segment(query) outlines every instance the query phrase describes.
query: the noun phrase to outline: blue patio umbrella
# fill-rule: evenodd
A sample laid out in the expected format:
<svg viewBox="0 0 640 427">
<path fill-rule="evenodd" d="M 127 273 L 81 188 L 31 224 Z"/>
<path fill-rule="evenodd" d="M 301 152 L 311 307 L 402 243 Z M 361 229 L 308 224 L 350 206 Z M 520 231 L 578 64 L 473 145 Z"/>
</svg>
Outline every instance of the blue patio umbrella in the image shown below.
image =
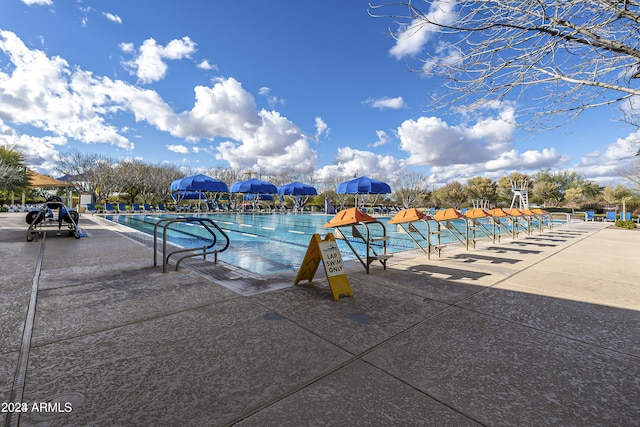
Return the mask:
<svg viewBox="0 0 640 427">
<path fill-rule="evenodd" d="M 391 193 L 391 188 L 387 183 L 364 176 L 359 177 L 339 184 L 337 190 L 337 194 L 386 194 Z"/>
<path fill-rule="evenodd" d="M 364 176 L 362 176 L 351 180 L 340 183 L 337 188 L 337 194 L 355 194 L 355 204 L 357 207 L 357 194 L 386 194 L 391 193 L 391 188 L 387 183 Z"/>
<path fill-rule="evenodd" d="M 277 187 L 269 182 L 263 181 L 256 178 L 254 178 L 247 180 L 243 181 L 232 184 L 230 191 L 232 193 L 260 193 L 273 194 L 277 193 Z"/>
<path fill-rule="evenodd" d="M 291 197 L 294 201 L 294 209 L 297 211 L 298 208 L 302 208 L 308 197 L 303 200 L 301 196 L 306 196 L 317 195 L 317 191 L 316 188 L 310 185 L 295 181 L 288 184 L 283 185 L 278 188 L 278 194 L 282 196 L 286 195 Z"/>
<path fill-rule="evenodd" d="M 316 188 L 310 185 L 295 181 L 281 186 L 277 190 L 278 194 L 285 195 L 317 195 L 317 191 Z"/>
<path fill-rule="evenodd" d="M 277 187 L 269 182 L 263 181 L 256 178 L 250 179 L 232 184 L 230 191 L 232 193 L 259 194 L 273 194 L 277 193 Z M 252 205 L 256 206 L 257 202 L 256 197 L 252 201 Z"/>
<path fill-rule="evenodd" d="M 222 181 L 212 178 L 202 174 L 198 174 L 173 181 L 171 184 L 171 191 L 195 191 L 218 192 L 228 192 L 229 190 L 227 184 Z"/>
<path fill-rule="evenodd" d="M 178 202 L 189 199 L 198 200 L 198 210 L 200 207 L 200 202 L 206 202 L 207 200 L 202 195 L 203 192 L 227 192 L 228 188 L 227 184 L 221 181 L 202 174 L 198 174 L 176 180 L 171 183 L 170 190 L 176 194 L 174 197 Z"/>
<path fill-rule="evenodd" d="M 244 201 L 245 200 L 253 200 L 268 201 L 272 201 L 273 199 L 272 195 L 266 194 L 260 194 L 248 193 L 243 196 Z"/>
</svg>

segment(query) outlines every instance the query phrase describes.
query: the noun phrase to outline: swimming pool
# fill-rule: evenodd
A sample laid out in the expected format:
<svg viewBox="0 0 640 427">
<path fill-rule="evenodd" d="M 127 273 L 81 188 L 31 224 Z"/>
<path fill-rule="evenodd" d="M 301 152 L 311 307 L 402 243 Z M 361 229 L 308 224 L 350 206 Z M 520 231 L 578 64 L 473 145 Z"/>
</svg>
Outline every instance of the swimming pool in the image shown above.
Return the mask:
<svg viewBox="0 0 640 427">
<path fill-rule="evenodd" d="M 334 216 L 321 214 L 255 214 L 217 213 L 215 214 L 193 214 L 188 216 L 212 219 L 229 237 L 231 242 L 228 250 L 220 253 L 219 260 L 263 275 L 295 270 L 299 268 L 302 262 L 312 235 L 316 233 L 322 236 L 330 232 L 334 232 L 333 228 L 324 229 L 324 224 Z M 184 217 L 176 214 L 159 214 L 151 215 L 138 214 L 134 215 L 105 215 L 107 219 L 153 236 L 154 225 L 161 219 Z M 198 225 L 190 224 L 176 223 L 171 225 L 167 237 L 170 242 L 186 247 L 201 246 L 207 234 Z M 378 218 L 387 227 L 387 234 L 391 237 L 387 243 L 387 251 L 391 253 L 415 248 L 415 244 L 405 234 L 396 232 L 396 226 L 387 226 L 388 217 Z M 344 260 L 355 259 L 354 255 L 344 241 L 337 241 Z M 364 254 L 365 248 L 363 244 L 353 243 L 358 252 Z"/>
<path fill-rule="evenodd" d="M 324 224 L 331 220 L 332 215 L 283 213 L 265 214 L 231 213 L 201 214 L 194 213 L 188 216 L 212 219 L 230 238 L 230 247 L 219 255 L 219 260 L 263 275 L 298 270 L 303 260 L 312 235 L 317 233 L 323 236 L 330 232 L 336 234 L 333 228 L 324 229 Z M 167 240 L 182 247 L 202 247 L 205 241 L 210 241 L 210 237 L 201 226 L 193 223 L 173 223 L 167 234 Z M 139 214 L 113 215 L 104 216 L 109 220 L 153 236 L 154 224 L 163 219 L 186 217 L 179 214 L 159 214 L 149 215 Z M 387 253 L 393 253 L 416 248 L 415 244 L 407 234 L 394 225 L 388 225 L 389 217 L 381 217 L 377 220 L 384 224 L 389 238 L 387 242 Z M 338 239 L 338 244 L 344 260 L 351 260 L 356 258 L 352 251 L 344 241 Z M 349 240 L 360 256 L 366 255 L 366 246 L 357 240 Z M 463 234 L 465 229 L 465 220 L 456 220 L 451 223 Z M 446 233 L 441 235 L 441 244 L 447 244 L 455 241 L 454 237 Z M 419 222 L 414 224 L 425 236 L 429 235 L 424 223 Z M 378 253 L 382 253 L 381 242 L 371 244 Z M 437 237 L 429 236 L 433 245 L 437 244 Z M 480 234 L 476 234 L 477 239 L 488 238 Z M 378 232 L 380 227 L 372 227 L 372 232 Z"/>
</svg>

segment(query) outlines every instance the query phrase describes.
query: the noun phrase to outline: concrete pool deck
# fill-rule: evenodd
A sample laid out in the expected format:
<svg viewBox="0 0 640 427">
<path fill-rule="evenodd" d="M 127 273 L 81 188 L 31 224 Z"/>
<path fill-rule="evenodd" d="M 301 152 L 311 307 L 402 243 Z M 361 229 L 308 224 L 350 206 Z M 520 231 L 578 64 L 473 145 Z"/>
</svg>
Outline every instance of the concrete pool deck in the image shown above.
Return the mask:
<svg viewBox="0 0 640 427">
<path fill-rule="evenodd" d="M 579 223 L 515 240 L 504 237 L 499 245 L 482 241 L 474 251 L 449 245 L 441 258 L 428 259 L 419 251 L 397 254 L 389 260 L 387 270 L 373 264 L 369 275 L 357 262 L 346 267 L 355 296 L 333 302 L 325 279 L 318 275 L 314 284 L 292 287 L 294 273 L 265 278 L 193 259 L 177 272 L 153 268 L 152 251 L 146 240 L 95 217 L 83 215 L 79 223 L 88 236 L 77 240 L 50 230 L 42 241 L 26 243 L 25 213 L 0 213 L 0 402 L 6 410 L 12 398 L 28 405 L 21 416 L 0 412 L 0 425 L 41 426 L 154 426 L 455 425 L 573 425 L 640 426 L 640 231 L 615 230 L 600 222 Z M 32 293 L 37 296 L 30 339 L 24 342 Z M 58 412 L 37 411 L 43 401 Z M 244 293 L 231 290 L 238 282 Z"/>
</svg>

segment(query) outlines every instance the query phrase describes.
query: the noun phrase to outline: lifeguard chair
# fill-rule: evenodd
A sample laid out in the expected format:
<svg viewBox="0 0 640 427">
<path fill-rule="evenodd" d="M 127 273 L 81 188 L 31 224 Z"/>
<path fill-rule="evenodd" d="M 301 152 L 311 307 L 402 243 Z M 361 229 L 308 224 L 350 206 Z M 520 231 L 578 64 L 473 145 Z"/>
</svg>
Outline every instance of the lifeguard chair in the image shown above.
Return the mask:
<svg viewBox="0 0 640 427">
<path fill-rule="evenodd" d="M 510 180 L 513 196 L 510 208 L 512 209 L 516 208 L 522 210 L 529 209 L 528 194 L 528 181 L 526 178 L 519 181 Z"/>
</svg>

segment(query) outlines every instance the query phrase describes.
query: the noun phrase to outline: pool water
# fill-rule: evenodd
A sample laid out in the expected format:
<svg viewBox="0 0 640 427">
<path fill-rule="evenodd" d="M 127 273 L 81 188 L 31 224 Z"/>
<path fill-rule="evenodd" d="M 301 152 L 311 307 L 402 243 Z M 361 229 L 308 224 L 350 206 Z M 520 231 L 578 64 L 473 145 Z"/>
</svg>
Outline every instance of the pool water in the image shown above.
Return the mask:
<svg viewBox="0 0 640 427">
<path fill-rule="evenodd" d="M 228 236 L 230 240 L 229 248 L 219 254 L 218 260 L 264 275 L 298 270 L 305 256 L 311 238 L 315 233 L 323 236 L 329 233 L 335 233 L 335 229 L 323 227 L 334 216 L 321 214 L 276 214 L 218 213 L 214 214 L 193 214 L 188 216 L 212 219 Z M 167 231 L 167 240 L 183 247 L 201 247 L 211 242 L 211 237 L 198 223 L 173 223 Z M 153 236 L 154 224 L 163 219 L 185 217 L 177 214 L 161 214 L 149 215 L 138 214 L 134 215 L 106 215 L 105 218 Z M 389 217 L 376 218 L 385 225 L 388 238 L 387 254 L 416 248 L 415 243 L 403 232 L 398 232 L 397 225 L 388 225 Z M 357 259 L 345 241 L 337 240 L 344 261 Z M 358 240 L 349 238 L 350 242 L 360 256 L 366 256 L 366 246 Z M 370 230 L 373 237 L 378 237 L 383 229 L 379 226 L 371 225 Z M 444 233 L 440 244 L 447 244 L 456 240 L 448 233 Z M 429 235 L 424 222 L 413 223 L 425 236 Z M 451 221 L 462 233 L 465 228 L 464 220 Z M 382 242 L 375 242 L 371 245 L 377 253 L 382 253 Z M 431 244 L 436 244 L 437 237 L 430 236 Z M 478 233 L 477 239 L 487 238 Z"/>
<path fill-rule="evenodd" d="M 299 269 L 304 257 L 312 235 L 317 233 L 323 236 L 335 230 L 323 227 L 333 216 L 321 214 L 251 214 L 217 213 L 215 214 L 194 214 L 188 216 L 212 219 L 229 236 L 230 244 L 227 250 L 219 254 L 219 260 L 223 261 L 259 274 L 271 274 Z M 209 235 L 197 224 L 174 223 L 169 228 L 167 239 L 171 242 L 184 247 L 202 247 Z M 153 236 L 154 225 L 161 219 L 184 217 L 181 215 L 169 214 L 141 215 L 106 215 L 105 218 Z M 378 218 L 387 228 L 387 235 L 391 237 L 387 243 L 387 252 L 391 253 L 415 248 L 415 244 L 404 234 L 396 232 L 396 226 L 387 226 L 386 222 L 391 218 Z M 355 259 L 354 254 L 344 241 L 337 240 L 344 260 Z M 351 241 L 360 255 L 366 253 L 365 245 Z M 371 226 L 372 232 L 382 229 Z"/>
</svg>

